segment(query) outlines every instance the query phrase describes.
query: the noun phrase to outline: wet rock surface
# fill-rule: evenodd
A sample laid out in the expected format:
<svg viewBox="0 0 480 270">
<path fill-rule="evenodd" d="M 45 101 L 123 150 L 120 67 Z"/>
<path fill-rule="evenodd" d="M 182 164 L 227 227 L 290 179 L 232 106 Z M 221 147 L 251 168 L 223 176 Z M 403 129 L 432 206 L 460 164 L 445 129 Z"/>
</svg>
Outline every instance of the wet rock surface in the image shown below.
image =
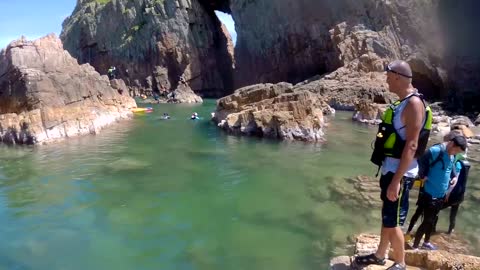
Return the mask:
<svg viewBox="0 0 480 270">
<path fill-rule="evenodd" d="M 23 38 L 9 44 L 6 49 L 0 52 L 0 84 L 0 139 L 7 144 L 32 144 L 85 134 L 95 134 L 102 128 L 115 122 L 132 116 L 131 108 L 136 107 L 135 101 L 125 93 L 121 95 L 118 90 L 124 87 L 121 81 L 114 81 L 110 82 L 106 76 L 101 76 L 88 64 L 81 65 L 63 49 L 61 41 L 52 34 L 34 41 L 29 41 Z M 111 82 L 117 89 L 112 88 Z"/>
</svg>

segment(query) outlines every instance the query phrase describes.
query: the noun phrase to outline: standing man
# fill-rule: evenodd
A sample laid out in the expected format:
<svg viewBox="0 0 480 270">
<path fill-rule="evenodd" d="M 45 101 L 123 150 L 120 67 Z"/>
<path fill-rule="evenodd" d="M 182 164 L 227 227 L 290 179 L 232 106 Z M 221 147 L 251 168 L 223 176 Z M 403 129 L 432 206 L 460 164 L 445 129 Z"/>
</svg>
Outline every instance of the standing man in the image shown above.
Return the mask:
<svg viewBox="0 0 480 270">
<path fill-rule="evenodd" d="M 460 164 L 456 162 L 455 157 L 458 154 L 465 151 L 467 147 L 467 142 L 465 137 L 461 135 L 457 135 L 447 142 L 432 146 L 426 154 L 421 158 L 420 162 L 427 172 L 424 187 L 423 207 L 423 221 L 417 230 L 412 248 L 417 249 L 423 236 L 425 237 L 422 247 L 423 249 L 434 250 L 437 248 L 430 243 L 430 237 L 432 233 L 437 215 L 441 209 L 446 198 L 447 193 L 449 190 L 449 186 L 455 186 L 457 181 L 458 174 L 462 168 Z M 455 167 L 456 164 L 459 166 Z"/>
<path fill-rule="evenodd" d="M 417 157 L 421 155 L 426 147 L 431 127 L 431 111 L 426 106 L 420 95 L 412 85 L 412 72 L 410 66 L 405 61 L 395 60 L 386 66 L 388 90 L 398 95 L 400 100 L 394 103 L 388 108 L 383 116 L 376 139 L 371 161 L 380 166 L 382 174 L 380 180 L 382 207 L 382 218 L 381 239 L 377 251 L 373 254 L 355 257 L 355 263 L 362 265 L 376 264 L 385 266 L 388 247 L 390 243 L 394 251 L 392 259 L 396 262 L 386 270 L 406 270 L 404 244 L 404 236 L 401 228 L 407 216 L 409 191 L 418 172 Z"/>
</svg>

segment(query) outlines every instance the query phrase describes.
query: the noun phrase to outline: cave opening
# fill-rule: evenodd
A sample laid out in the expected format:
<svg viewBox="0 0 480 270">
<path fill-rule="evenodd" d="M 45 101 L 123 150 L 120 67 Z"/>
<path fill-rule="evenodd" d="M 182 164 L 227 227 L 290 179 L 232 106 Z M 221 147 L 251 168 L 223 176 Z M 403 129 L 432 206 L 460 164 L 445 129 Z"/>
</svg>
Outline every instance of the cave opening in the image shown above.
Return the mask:
<svg viewBox="0 0 480 270">
<path fill-rule="evenodd" d="M 213 45 L 212 49 L 216 51 L 215 53 L 217 65 L 218 73 L 223 83 L 223 89 L 202 89 L 201 97 L 209 98 L 218 98 L 233 93 L 234 87 L 234 72 L 235 66 L 234 47 L 236 43 L 237 35 L 235 29 L 235 23 L 231 14 L 230 4 L 229 0 L 199 0 L 199 2 L 210 17 L 215 26 L 216 30 L 213 34 Z M 216 76 L 212 73 L 207 76 Z"/>
</svg>

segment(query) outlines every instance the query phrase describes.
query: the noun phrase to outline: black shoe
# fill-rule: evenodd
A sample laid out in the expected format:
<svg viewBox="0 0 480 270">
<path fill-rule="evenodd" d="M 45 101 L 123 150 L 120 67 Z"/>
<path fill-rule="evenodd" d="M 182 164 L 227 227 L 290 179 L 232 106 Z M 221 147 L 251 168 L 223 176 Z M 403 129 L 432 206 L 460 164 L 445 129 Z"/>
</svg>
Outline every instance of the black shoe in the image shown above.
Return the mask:
<svg viewBox="0 0 480 270">
<path fill-rule="evenodd" d="M 395 263 L 395 264 L 385 270 L 406 270 L 406 266 L 402 266 L 401 264 L 397 263 Z"/>
<path fill-rule="evenodd" d="M 369 265 L 373 264 L 380 265 L 385 265 L 386 263 L 386 262 L 385 258 L 381 259 L 376 257 L 373 253 L 368 255 L 362 256 L 356 256 L 354 260 L 355 263 L 361 265 Z"/>
</svg>

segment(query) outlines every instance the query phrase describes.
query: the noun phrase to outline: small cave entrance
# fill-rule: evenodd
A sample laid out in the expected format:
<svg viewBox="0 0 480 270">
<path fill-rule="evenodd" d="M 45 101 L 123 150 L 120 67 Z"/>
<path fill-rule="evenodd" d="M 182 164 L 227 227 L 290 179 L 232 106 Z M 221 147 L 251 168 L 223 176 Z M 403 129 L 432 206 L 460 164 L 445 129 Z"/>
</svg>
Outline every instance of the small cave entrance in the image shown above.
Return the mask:
<svg viewBox="0 0 480 270">
<path fill-rule="evenodd" d="M 231 17 L 230 0 L 199 0 L 199 2 L 204 8 L 207 14 L 209 14 L 216 29 L 213 34 L 214 38 L 213 50 L 215 50 L 215 55 L 218 73 L 223 83 L 223 89 L 202 89 L 202 97 L 213 98 L 222 97 L 232 93 L 234 89 L 234 72 L 235 64 L 234 51 L 237 35 L 235 31 L 235 25 L 232 15 Z M 213 74 L 208 74 L 213 76 Z"/>
<path fill-rule="evenodd" d="M 421 73 L 413 72 L 413 78 L 412 83 L 414 87 L 418 89 L 421 94 L 429 101 L 433 102 L 440 101 L 445 98 L 445 94 L 443 90 L 446 87 L 439 81 L 435 83 L 431 78 Z"/>
</svg>

